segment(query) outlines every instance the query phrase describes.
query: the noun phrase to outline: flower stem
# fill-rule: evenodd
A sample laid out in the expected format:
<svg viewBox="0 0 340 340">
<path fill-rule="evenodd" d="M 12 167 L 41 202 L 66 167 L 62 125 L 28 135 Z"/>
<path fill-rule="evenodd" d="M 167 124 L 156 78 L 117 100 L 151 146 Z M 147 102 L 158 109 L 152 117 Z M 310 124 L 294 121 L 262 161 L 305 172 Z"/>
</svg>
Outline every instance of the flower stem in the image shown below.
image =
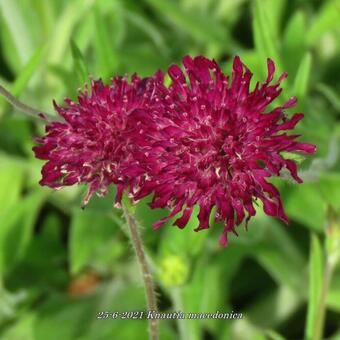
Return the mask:
<svg viewBox="0 0 340 340">
<path fill-rule="evenodd" d="M 123 209 L 124 213 L 129 229 L 133 246 L 139 265 L 142 275 L 147 303 L 147 307 L 149 311 L 153 311 L 157 312 L 157 305 L 155 291 L 151 272 L 147 263 L 144 249 L 142 241 L 139 232 L 137 222 L 133 214 L 129 212 L 127 208 L 123 204 Z M 149 325 L 150 340 L 158 340 L 158 319 L 148 319 Z"/>
<path fill-rule="evenodd" d="M 57 118 L 53 118 L 52 116 L 48 114 L 31 107 L 27 104 L 23 103 L 16 98 L 7 90 L 2 86 L 0 84 L 0 95 L 2 95 L 12 106 L 16 108 L 20 111 L 31 117 L 38 119 L 41 119 L 41 114 L 52 119 L 57 120 Z"/>
<path fill-rule="evenodd" d="M 313 340 L 322 340 L 323 338 L 324 327 L 326 310 L 326 302 L 329 288 L 333 272 L 334 266 L 328 258 L 326 261 L 326 265 L 322 283 L 320 298 L 318 308 L 316 321 L 314 331 Z"/>
</svg>

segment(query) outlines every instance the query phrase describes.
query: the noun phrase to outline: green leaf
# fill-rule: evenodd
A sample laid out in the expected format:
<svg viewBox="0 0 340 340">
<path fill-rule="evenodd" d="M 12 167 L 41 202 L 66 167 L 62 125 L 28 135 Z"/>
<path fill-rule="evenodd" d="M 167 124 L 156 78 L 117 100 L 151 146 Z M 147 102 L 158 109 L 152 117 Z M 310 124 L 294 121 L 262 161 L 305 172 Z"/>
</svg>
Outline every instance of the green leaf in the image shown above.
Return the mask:
<svg viewBox="0 0 340 340">
<path fill-rule="evenodd" d="M 7 47 L 2 49 L 2 53 L 4 61 L 8 66 L 8 70 L 14 74 L 18 73 L 23 64 L 21 61 L 20 56 L 16 47 L 10 31 L 6 24 L 2 23 L 1 10 L 0 8 L 0 23 L 1 27 L 0 34 L 0 38 L 2 46 L 6 46 Z M 7 88 L 11 88 L 9 86 L 10 84 L 7 79 L 5 80 L 2 75 L 1 83 Z M 1 96 L 0 100 L 4 103 L 4 99 Z M 3 69 L 6 70 L 6 68 Z M 8 84 L 5 83 L 8 82 Z"/>
<path fill-rule="evenodd" d="M 327 306 L 333 310 L 339 313 L 340 313 L 340 285 L 338 281 L 337 285 L 334 285 L 332 282 L 332 286 L 327 296 Z"/>
<path fill-rule="evenodd" d="M 74 76 L 72 72 L 62 65 L 57 64 L 55 65 L 49 65 L 48 67 L 50 74 L 51 75 L 52 75 L 63 84 L 63 86 L 65 93 L 67 93 L 70 98 L 72 98 L 72 96 L 76 97 L 77 92 L 76 92 L 78 85 L 79 87 L 78 81 Z"/>
<path fill-rule="evenodd" d="M 88 70 L 83 56 L 81 52 L 76 44 L 72 39 L 71 41 L 71 48 L 74 66 L 75 72 L 79 82 L 80 86 L 82 86 L 87 82 L 88 76 Z"/>
<path fill-rule="evenodd" d="M 19 167 L 11 162 L 5 163 L 1 160 L 2 163 L 0 167 L 0 214 L 7 210 L 10 206 L 14 206 L 19 199 L 22 188 L 24 176 L 24 172 L 22 167 Z"/>
<path fill-rule="evenodd" d="M 105 19 L 106 18 L 102 16 L 96 8 L 94 12 L 95 28 L 95 49 L 97 60 L 98 70 L 99 76 L 105 80 L 111 76 L 114 67 L 117 65 L 118 61 L 115 55 L 114 47 L 112 42 L 110 38 L 109 29 L 106 23 Z"/>
<path fill-rule="evenodd" d="M 318 15 L 316 15 L 313 23 L 306 37 L 308 44 L 314 44 L 327 32 L 331 30 L 335 29 L 339 27 L 340 15 L 340 0 L 331 0 L 324 3 L 323 7 L 319 10 Z"/>
<path fill-rule="evenodd" d="M 199 222 L 197 217 L 199 209 L 196 205 L 193 210 L 192 214 L 186 226 L 182 231 L 176 226 L 171 225 L 175 220 L 181 216 L 181 213 L 177 214 L 173 219 L 164 226 L 164 233 L 161 241 L 161 245 L 160 249 L 162 253 L 166 254 L 171 253 L 185 255 L 197 255 L 204 244 L 208 236 L 209 230 L 205 230 L 200 232 L 195 232 L 194 229 L 198 226 Z"/>
<path fill-rule="evenodd" d="M 340 210 L 340 174 L 337 172 L 326 172 L 321 175 L 320 180 L 320 186 L 322 195 L 324 202 L 326 202 L 330 205 L 336 210 Z"/>
<path fill-rule="evenodd" d="M 0 215 L 0 270 L 1 270 L 0 274 L 5 274 L 17 263 L 23 258 L 32 238 L 34 225 L 40 209 L 46 196 L 46 191 L 38 190 L 26 196 L 19 204 L 15 204 L 11 206 L 2 213 Z"/>
<path fill-rule="evenodd" d="M 27 62 L 33 51 L 33 47 L 31 38 L 30 33 L 30 26 L 27 24 L 17 0 L 2 0 L 0 3 L 0 8 L 3 14 L 4 21 L 7 25 L 12 37 L 14 43 L 16 47 L 20 60 L 21 64 L 25 64 Z"/>
<path fill-rule="evenodd" d="M 165 0 L 161 1 L 155 0 L 145 0 L 148 4 L 167 18 L 169 18 L 174 24 L 197 40 L 204 43 L 210 42 L 220 43 L 218 44 L 224 43 L 224 48 L 230 51 L 231 44 L 226 43 L 230 41 L 230 37 L 226 36 L 225 30 L 223 28 L 217 21 L 212 19 L 207 15 L 203 16 L 196 12 L 192 11 L 186 11 L 173 1 Z"/>
<path fill-rule="evenodd" d="M 294 85 L 294 93 L 298 98 L 299 102 L 298 103 L 298 107 L 302 109 L 303 109 L 306 95 L 307 94 L 308 86 L 311 70 L 311 61 L 312 63 L 311 55 L 308 51 L 304 57 L 301 61 L 295 78 Z"/>
<path fill-rule="evenodd" d="M 340 97 L 338 93 L 335 88 L 332 88 L 332 87 L 322 83 L 320 83 L 316 85 L 316 89 L 327 99 L 336 111 L 340 114 Z"/>
<path fill-rule="evenodd" d="M 300 308 L 304 301 L 303 298 L 299 292 L 292 288 L 284 285 L 280 285 L 274 291 L 270 290 L 260 299 L 256 299 L 255 303 L 252 303 L 247 309 L 242 312 L 255 324 L 260 326 L 263 328 L 275 328 L 284 322 L 295 312 Z M 266 318 L 262 317 L 266 314 Z"/>
<path fill-rule="evenodd" d="M 196 265 L 192 278 L 188 284 L 181 289 L 181 298 L 182 310 L 186 313 L 194 312 L 197 313 L 211 313 L 216 312 L 219 300 L 216 293 L 221 289 L 221 283 L 218 278 L 218 273 L 219 269 L 215 265 L 211 263 L 208 265 L 206 258 L 200 258 L 199 262 Z M 197 340 L 202 338 L 202 329 L 196 320 L 191 320 L 187 319 L 185 323 L 186 329 L 190 335 L 190 339 Z M 203 267 L 204 267 L 208 270 L 206 272 L 199 269 Z M 208 324 L 205 319 L 201 321 L 205 324 Z M 210 301 L 208 295 L 208 290 L 210 294 Z M 199 300 L 196 296 L 200 296 Z M 177 307 L 180 303 L 177 302 Z"/>
<path fill-rule="evenodd" d="M 31 57 L 25 66 L 24 66 L 19 75 L 12 86 L 12 91 L 11 91 L 14 96 L 19 96 L 28 84 L 30 80 L 41 64 L 42 61 L 46 51 L 46 45 L 42 45 L 44 46 L 39 47 Z"/>
<path fill-rule="evenodd" d="M 31 312 L 33 313 L 26 314 L 20 318 L 20 319 L 2 332 L 2 338 L 6 339 L 7 340 L 16 340 L 20 339 L 27 340 L 36 340 L 35 334 L 34 331 L 34 323 L 36 322 L 35 313 Z"/>
<path fill-rule="evenodd" d="M 280 155 L 285 159 L 293 160 L 298 163 L 304 162 L 305 158 L 303 155 L 290 152 L 280 152 Z"/>
<path fill-rule="evenodd" d="M 323 208 L 324 202 L 320 194 L 320 191 L 317 185 L 313 183 L 307 183 L 307 182 L 302 185 L 295 185 L 291 187 L 289 195 L 286 199 L 285 205 L 285 209 L 287 213 L 291 220 L 295 219 L 302 224 L 307 227 L 313 230 L 318 231 L 322 231 L 324 227 L 326 221 L 325 212 Z"/>
<path fill-rule="evenodd" d="M 314 232 L 311 235 L 310 251 L 309 268 L 309 283 L 308 306 L 307 319 L 305 333 L 305 339 L 311 339 L 312 337 L 317 315 L 317 311 L 320 295 L 322 283 L 323 271 L 324 256 L 322 248 L 319 239 Z"/>
<path fill-rule="evenodd" d="M 284 61 L 289 73 L 295 74 L 298 65 L 304 53 L 305 46 L 306 44 L 305 40 L 306 30 L 306 16 L 303 11 L 298 11 L 293 14 L 286 27 L 284 33 L 282 43 L 282 55 L 285 55 Z"/>
<path fill-rule="evenodd" d="M 298 244 L 294 240 L 294 239 L 290 233 L 291 229 L 285 225 L 281 225 L 278 221 L 274 220 L 266 215 L 261 208 L 258 208 L 256 212 L 256 218 L 255 218 L 249 222 L 249 231 L 245 232 L 248 234 L 253 233 L 252 238 L 257 237 L 257 234 L 261 234 L 256 243 L 253 243 L 253 247 L 249 248 L 249 250 L 255 257 L 259 248 L 264 247 L 265 250 L 272 247 L 276 248 L 277 253 L 281 254 L 281 256 L 287 260 L 288 267 L 293 262 L 292 266 L 297 267 L 300 271 L 306 264 L 306 260 Z M 248 247 L 252 244 L 249 242 Z"/>
<path fill-rule="evenodd" d="M 62 6 L 62 12 L 59 16 L 54 28 L 54 33 L 50 40 L 50 46 L 48 60 L 51 64 L 63 64 L 63 59 L 71 38 L 73 30 L 76 25 L 80 20 L 84 19 L 84 17 L 92 7 L 95 0 L 73 0 L 75 1 L 64 2 Z"/>
<path fill-rule="evenodd" d="M 115 235 L 117 228 L 110 217 L 107 215 L 93 211 L 83 211 L 77 208 L 73 213 L 71 225 L 69 246 L 70 262 L 70 270 L 72 275 L 79 273 L 85 268 L 90 266 L 95 267 L 100 270 L 104 270 L 114 265 L 117 258 L 122 252 L 121 244 L 115 239 Z"/>
<path fill-rule="evenodd" d="M 128 322 L 119 318 L 105 320 L 97 319 L 97 313 L 101 311 L 106 312 L 117 311 L 142 310 L 144 305 L 144 298 L 143 290 L 139 287 L 131 286 L 131 284 L 124 284 L 120 281 L 115 280 L 107 283 L 89 295 L 81 297 L 77 299 L 73 299 L 65 294 L 54 294 L 36 308 L 37 320 L 35 324 L 35 333 L 36 339 L 64 340 L 81 339 L 109 339 L 113 334 L 117 334 L 124 339 L 133 339 L 133 334 L 138 334 L 142 339 L 146 339 L 147 333 L 147 327 L 146 320 L 135 320 Z"/>
<path fill-rule="evenodd" d="M 254 38 L 256 49 L 261 60 L 265 60 L 269 58 L 273 59 L 280 74 L 281 69 L 277 43 L 277 39 L 274 32 L 275 32 L 270 26 L 271 19 L 270 18 L 270 13 L 268 13 L 268 8 L 265 1 L 256 0 L 253 11 L 254 18 L 253 21 L 253 26 Z"/>
<path fill-rule="evenodd" d="M 113 280 L 104 281 L 95 288 L 93 292 L 75 299 L 63 293 L 56 293 L 52 294 L 46 299 L 36 306 L 35 311 L 34 333 L 35 339 L 64 340 L 83 339 L 81 340 L 106 339 L 111 339 L 113 335 L 118 334 L 120 339 L 136 339 L 136 334 L 138 334 L 138 339 L 144 340 L 148 339 L 148 327 L 146 319 L 129 320 L 122 317 L 103 319 L 97 318 L 99 312 L 116 312 L 145 311 L 145 297 L 142 287 L 132 284 L 128 281 L 124 282 L 117 277 Z M 164 322 L 160 328 L 160 339 L 165 340 L 172 340 L 177 338 L 173 330 Z"/>
<path fill-rule="evenodd" d="M 125 10 L 123 13 L 127 20 L 137 27 L 139 29 L 145 32 L 150 38 L 162 53 L 163 54 L 168 54 L 168 48 L 161 33 L 153 23 L 146 18 L 131 11 Z"/>
<path fill-rule="evenodd" d="M 256 325 L 252 324 L 248 318 L 244 317 L 244 318 L 238 320 L 234 320 L 233 325 L 232 334 L 227 333 L 227 337 L 222 337 L 222 339 L 242 339 L 263 340 L 268 340 L 268 336 Z"/>
<path fill-rule="evenodd" d="M 24 291 L 14 292 L 10 292 L 4 288 L 0 278 L 0 302 L 1 300 L 0 307 L 0 322 L 2 326 L 6 321 L 9 321 L 14 319 L 17 315 L 20 305 L 26 297 L 26 295 Z M 4 338 L 3 336 L 2 334 L 2 338 Z"/>
<path fill-rule="evenodd" d="M 267 336 L 269 340 L 285 340 L 285 338 L 280 334 L 273 330 L 266 330 L 265 333 Z"/>
<path fill-rule="evenodd" d="M 290 262 L 288 263 L 286 258 L 278 251 L 276 247 L 267 246 L 260 246 L 256 249 L 256 253 L 255 255 L 258 261 L 272 277 L 276 281 L 278 285 L 285 285 L 290 287 L 296 290 L 301 291 L 301 286 L 303 281 L 301 277 L 301 270 L 300 266 L 295 263 Z"/>
</svg>

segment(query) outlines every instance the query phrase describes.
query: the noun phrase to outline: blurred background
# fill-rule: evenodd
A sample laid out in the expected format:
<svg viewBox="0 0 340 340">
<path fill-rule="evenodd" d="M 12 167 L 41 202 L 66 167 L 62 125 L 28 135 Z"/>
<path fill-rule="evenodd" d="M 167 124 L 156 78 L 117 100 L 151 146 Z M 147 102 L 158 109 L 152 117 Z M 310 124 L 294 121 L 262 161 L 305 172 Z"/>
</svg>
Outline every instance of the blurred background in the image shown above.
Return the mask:
<svg viewBox="0 0 340 340">
<path fill-rule="evenodd" d="M 137 205 L 137 216 L 143 227 L 142 233 L 155 274 L 160 311 L 167 312 L 180 310 L 184 312 L 242 312 L 244 317 L 239 320 L 161 320 L 161 339 L 197 340 L 202 339 L 311 339 L 316 318 L 325 260 L 337 250 L 333 239 L 339 224 L 340 196 L 340 23 L 340 0 L 139 0 L 0 0 L 0 83 L 29 105 L 53 113 L 52 100 L 62 103 L 64 97 L 76 98 L 78 88 L 82 87 L 90 75 L 108 82 L 113 75 L 138 73 L 147 76 L 173 62 L 179 62 L 185 54 L 203 54 L 218 61 L 226 73 L 230 72 L 232 58 L 236 53 L 254 73 L 254 81 L 266 79 L 266 57 L 273 58 L 280 72 L 286 69 L 289 73 L 280 102 L 294 94 L 300 98 L 296 111 L 303 111 L 306 117 L 297 129 L 302 139 L 318 145 L 318 152 L 307 160 L 298 157 L 304 184 L 297 186 L 288 179 L 274 180 L 279 187 L 290 222 L 289 227 L 259 211 L 249 224 L 248 233 L 241 224 L 238 238 L 231 236 L 228 248 L 221 248 L 217 243 L 223 227 L 215 226 L 199 233 L 192 232 L 198 221 L 193 216 L 185 230 L 180 230 L 169 223 L 155 233 L 150 225 L 167 212 L 147 208 L 148 197 Z M 12 340 L 59 339 L 147 339 L 147 325 L 145 320 L 97 319 L 98 312 L 145 310 L 145 300 L 139 273 L 127 235 L 121 211 L 113 208 L 114 188 L 105 199 L 94 197 L 83 212 L 79 205 L 85 192 L 85 187 L 66 188 L 56 192 L 38 185 L 42 161 L 35 160 L 31 149 L 34 144 L 32 137 L 45 133 L 43 124 L 27 117 L 12 108 L 0 97 L 0 338 Z M 340 267 L 334 270 L 326 302 L 327 311 L 324 338 L 340 339 Z"/>
</svg>

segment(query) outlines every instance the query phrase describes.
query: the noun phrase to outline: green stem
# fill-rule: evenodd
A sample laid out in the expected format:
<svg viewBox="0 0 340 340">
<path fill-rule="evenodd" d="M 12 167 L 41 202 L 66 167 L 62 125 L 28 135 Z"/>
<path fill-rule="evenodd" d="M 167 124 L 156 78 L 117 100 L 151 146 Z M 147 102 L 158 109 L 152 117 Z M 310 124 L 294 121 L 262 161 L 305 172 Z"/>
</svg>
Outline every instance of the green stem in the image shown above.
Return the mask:
<svg viewBox="0 0 340 340">
<path fill-rule="evenodd" d="M 24 103 L 23 103 L 16 98 L 7 90 L 2 86 L 0 84 L 0 95 L 1 95 L 14 107 L 27 115 L 36 119 L 41 119 L 40 115 L 42 114 L 48 118 L 52 120 L 57 120 L 57 118 L 50 115 L 41 111 L 31 107 Z"/>
<path fill-rule="evenodd" d="M 327 257 L 325 270 L 323 278 L 320 297 L 315 325 L 313 336 L 313 340 L 322 340 L 323 338 L 324 327 L 326 310 L 326 304 L 328 292 L 333 272 L 334 268 L 334 267 L 333 263 L 329 261 L 329 257 L 328 259 Z"/>
<path fill-rule="evenodd" d="M 147 307 L 149 311 L 153 311 L 157 312 L 157 307 L 156 296 L 153 282 L 152 275 L 147 262 L 145 253 L 142 241 L 139 232 L 137 222 L 133 214 L 129 210 L 123 203 L 122 207 L 129 229 L 133 246 L 139 265 L 142 275 L 147 303 Z M 148 319 L 149 324 L 149 328 L 150 340 L 158 340 L 158 319 Z"/>
</svg>

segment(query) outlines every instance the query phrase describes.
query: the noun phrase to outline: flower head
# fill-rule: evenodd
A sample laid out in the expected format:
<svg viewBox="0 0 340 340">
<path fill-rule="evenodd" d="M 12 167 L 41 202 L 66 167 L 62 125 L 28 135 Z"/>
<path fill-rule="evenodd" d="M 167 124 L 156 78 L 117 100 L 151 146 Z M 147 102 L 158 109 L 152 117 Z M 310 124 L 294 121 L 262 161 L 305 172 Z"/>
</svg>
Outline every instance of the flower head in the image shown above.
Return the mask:
<svg viewBox="0 0 340 340">
<path fill-rule="evenodd" d="M 61 107 L 54 103 L 56 111 L 63 117 L 65 122 L 51 122 L 46 127 L 46 135 L 35 139 L 40 145 L 33 148 L 36 157 L 47 161 L 42 170 L 42 177 L 40 184 L 56 189 L 78 183 L 88 184 L 88 191 L 83 201 L 83 205 L 87 204 L 95 191 L 100 195 L 106 195 L 109 185 L 113 183 L 117 184 L 117 199 L 119 203 L 124 187 L 124 175 L 120 171 L 120 164 L 122 160 L 128 161 L 130 156 L 128 150 L 129 140 L 123 136 L 130 113 L 134 110 L 144 106 L 147 80 L 134 75 L 130 83 L 126 77 L 117 77 L 113 80 L 111 85 L 104 85 L 100 80 L 92 82 L 92 90 L 90 95 L 87 90 L 79 94 L 78 103 L 65 99 L 66 107 Z"/>
<path fill-rule="evenodd" d="M 164 75 L 159 71 L 153 78 L 154 91 L 150 91 L 149 110 L 135 110 L 130 117 L 134 128 L 132 134 L 134 139 L 133 154 L 134 163 L 126 162 L 124 171 L 128 171 L 131 179 L 131 193 L 136 200 L 153 193 L 151 208 L 170 208 L 172 213 L 155 224 L 153 228 L 158 228 L 169 219 L 182 211 L 182 215 L 173 223 L 181 228 L 185 227 L 196 203 L 200 209 L 198 216 L 199 224 L 195 231 L 209 228 L 209 220 L 212 208 L 216 207 L 216 222 L 224 221 L 225 226 L 219 243 L 226 246 L 228 232 L 236 233 L 235 229 L 246 217 L 246 224 L 255 213 L 254 200 L 262 200 L 265 213 L 279 218 L 287 223 L 288 219 L 284 211 L 278 190 L 265 179 L 272 176 L 280 176 L 281 168 L 287 168 L 298 183 L 303 181 L 298 177 L 296 163 L 292 160 L 284 159 L 281 152 L 285 151 L 292 152 L 313 153 L 316 149 L 314 145 L 296 141 L 298 135 L 289 135 L 282 131 L 292 129 L 303 116 L 302 112 L 295 114 L 289 119 L 284 111 L 296 104 L 296 98 L 292 97 L 284 104 L 268 111 L 268 106 L 281 92 L 280 83 L 288 76 L 285 72 L 272 84 L 275 68 L 273 61 L 268 59 L 268 77 L 262 84 L 257 83 L 253 91 L 249 88 L 252 74 L 241 61 L 239 57 L 234 58 L 232 74 L 231 78 L 223 74 L 216 62 L 200 56 L 193 59 L 187 55 L 183 60 L 185 74 L 178 65 L 170 66 L 168 73 L 172 81 L 170 87 L 164 86 Z"/>
</svg>

